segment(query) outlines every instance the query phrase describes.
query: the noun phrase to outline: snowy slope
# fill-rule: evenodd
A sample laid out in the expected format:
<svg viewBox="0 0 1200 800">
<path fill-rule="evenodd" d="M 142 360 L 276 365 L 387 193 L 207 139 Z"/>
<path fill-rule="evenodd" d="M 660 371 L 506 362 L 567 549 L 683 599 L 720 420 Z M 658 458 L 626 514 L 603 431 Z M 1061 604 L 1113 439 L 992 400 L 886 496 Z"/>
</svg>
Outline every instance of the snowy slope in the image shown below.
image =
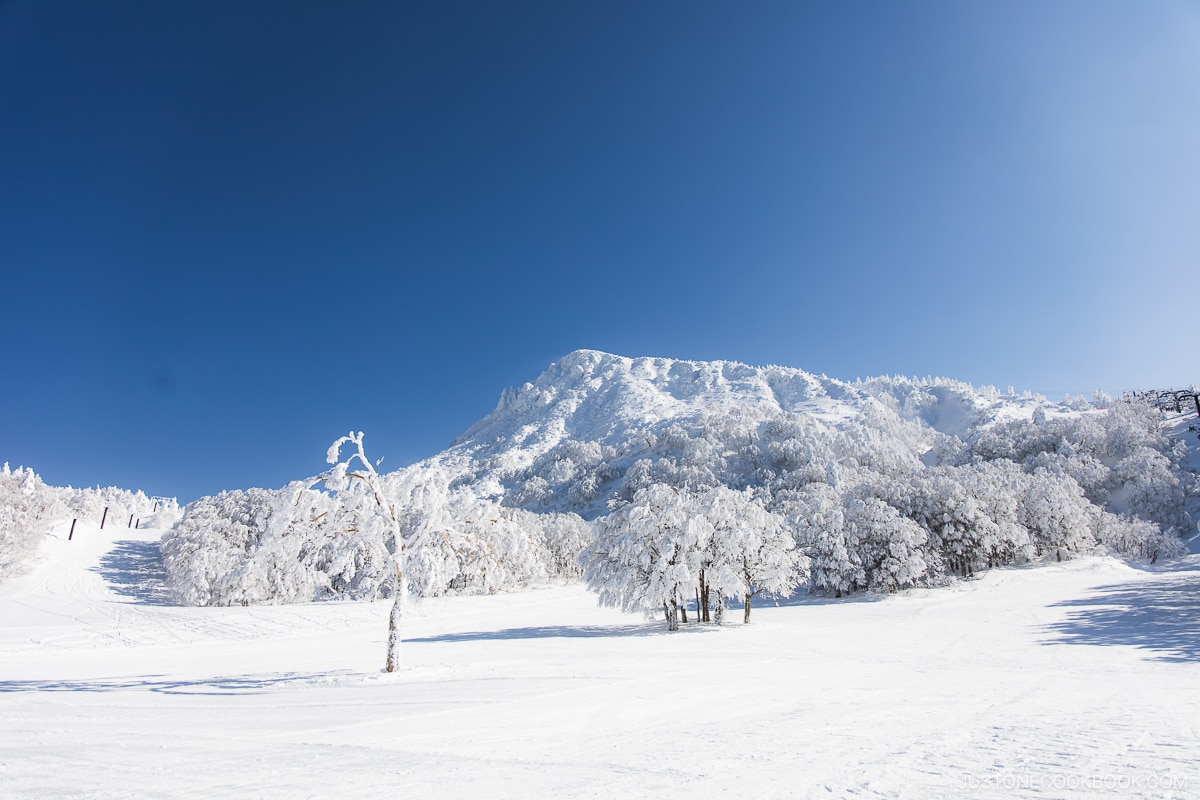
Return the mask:
<svg viewBox="0 0 1200 800">
<path fill-rule="evenodd" d="M 101 530 L 93 526 L 50 531 L 32 573 L 0 586 L 0 796 L 31 800 L 140 798 L 607 797 L 922 798 L 1195 797 L 1200 790 L 1200 638 L 1200 563 L 1194 558 L 1151 569 L 1095 557 L 1040 568 L 999 569 L 949 588 L 835 602 L 812 599 L 757 610 L 754 625 L 690 626 L 671 636 L 657 623 L 602 609 L 579 587 L 424 601 L 407 623 L 404 671 L 381 675 L 387 603 L 326 603 L 268 607 L 184 608 L 164 605 L 153 531 Z"/>
</svg>

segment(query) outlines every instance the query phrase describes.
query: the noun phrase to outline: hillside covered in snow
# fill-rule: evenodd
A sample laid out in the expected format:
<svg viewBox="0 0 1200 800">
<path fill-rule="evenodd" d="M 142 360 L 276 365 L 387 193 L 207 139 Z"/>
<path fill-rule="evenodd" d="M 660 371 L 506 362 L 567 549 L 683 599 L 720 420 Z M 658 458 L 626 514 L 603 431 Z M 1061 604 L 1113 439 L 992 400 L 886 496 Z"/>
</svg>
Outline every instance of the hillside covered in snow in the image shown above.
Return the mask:
<svg viewBox="0 0 1200 800">
<path fill-rule="evenodd" d="M 402 518 L 411 585 L 418 594 L 491 592 L 580 574 L 614 606 L 651 609 L 704 594 L 725 597 L 790 593 L 800 588 L 833 594 L 937 584 L 990 567 L 1104 551 L 1149 561 L 1178 554 L 1199 492 L 1186 441 L 1169 435 L 1159 411 L 1146 404 L 1102 397 L 1057 402 L 943 379 L 877 378 L 850 383 L 785 367 L 622 357 L 583 349 L 568 355 L 531 382 L 504 392 L 495 410 L 472 426 L 444 452 L 384 477 L 388 503 Z M 202 605 L 292 602 L 331 597 L 379 598 L 393 592 L 387 556 L 394 543 L 363 486 L 354 484 L 337 494 L 312 477 L 277 490 L 232 491 L 191 503 L 162 542 L 169 577 L 181 601 Z"/>
<path fill-rule="evenodd" d="M 79 521 L 100 526 L 107 525 L 109 530 L 121 527 L 167 527 L 179 518 L 179 509 L 175 498 L 152 498 L 139 491 L 131 491 L 114 487 L 77 488 L 49 486 L 30 468 L 20 467 L 13 469 L 6 461 L 0 468 L 0 583 L 29 569 L 48 531 L 65 523 L 69 533 L 72 524 Z"/>
</svg>

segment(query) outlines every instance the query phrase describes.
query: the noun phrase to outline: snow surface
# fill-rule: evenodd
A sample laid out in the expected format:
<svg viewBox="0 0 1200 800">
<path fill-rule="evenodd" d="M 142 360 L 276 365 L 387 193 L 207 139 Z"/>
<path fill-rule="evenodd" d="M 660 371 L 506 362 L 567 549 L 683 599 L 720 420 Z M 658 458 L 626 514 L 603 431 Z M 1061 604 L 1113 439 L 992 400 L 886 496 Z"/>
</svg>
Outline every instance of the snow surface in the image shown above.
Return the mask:
<svg viewBox="0 0 1200 800">
<path fill-rule="evenodd" d="M 388 603 L 333 603 L 237 608 L 167 606 L 155 530 L 100 530 L 81 524 L 70 542 L 62 525 L 44 539 L 40 561 L 29 574 L 0 587 L 0 796 L 26 798 L 622 797 L 1196 797 L 1200 782 L 1200 556 L 1148 569 L 1105 558 L 993 571 L 948 588 L 838 601 L 810 598 L 754 609 L 754 625 L 690 626 L 669 635 L 662 624 L 604 609 L 578 584 L 512 594 L 427 600 L 406 621 L 405 669 L 381 674 Z"/>
</svg>

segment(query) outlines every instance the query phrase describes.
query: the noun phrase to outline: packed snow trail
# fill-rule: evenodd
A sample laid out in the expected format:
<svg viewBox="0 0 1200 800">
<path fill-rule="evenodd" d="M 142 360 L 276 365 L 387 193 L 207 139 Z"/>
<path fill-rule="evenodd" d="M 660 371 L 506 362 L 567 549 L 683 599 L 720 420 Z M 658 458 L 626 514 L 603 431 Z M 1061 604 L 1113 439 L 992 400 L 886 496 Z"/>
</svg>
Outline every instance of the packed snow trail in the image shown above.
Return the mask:
<svg viewBox="0 0 1200 800">
<path fill-rule="evenodd" d="M 249 608 L 184 608 L 167 605 L 155 558 L 156 532 L 78 526 L 72 542 L 56 527 L 32 572 L 0 588 L 0 796 L 24 798 L 353 798 L 391 795 L 465 797 L 902 797 L 1195 797 L 1200 791 L 1200 561 L 1196 557 L 1146 570 L 1101 557 L 1033 568 L 997 570 L 950 588 L 836 601 L 808 598 L 756 608 L 754 625 L 696 626 L 668 635 L 663 624 L 604 610 L 579 586 L 422 602 L 406 625 L 406 669 L 392 676 L 381 673 L 388 603 L 335 603 Z"/>
</svg>

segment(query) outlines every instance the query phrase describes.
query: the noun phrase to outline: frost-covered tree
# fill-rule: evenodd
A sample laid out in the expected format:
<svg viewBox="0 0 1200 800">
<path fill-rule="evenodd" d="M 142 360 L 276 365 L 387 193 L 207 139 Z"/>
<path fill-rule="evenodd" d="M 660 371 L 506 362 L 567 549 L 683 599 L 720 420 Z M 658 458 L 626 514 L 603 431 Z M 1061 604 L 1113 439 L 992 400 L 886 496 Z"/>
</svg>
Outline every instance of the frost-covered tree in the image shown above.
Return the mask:
<svg viewBox="0 0 1200 800">
<path fill-rule="evenodd" d="M 190 504 L 177 524 L 163 540 L 161 547 L 169 584 L 181 602 L 193 605 L 245 605 L 269 602 L 293 602 L 311 598 L 299 593 L 299 584 L 277 547 L 259 553 L 273 516 L 279 519 L 277 494 L 259 488 L 226 492 Z"/>
<path fill-rule="evenodd" d="M 1155 563 L 1160 557 L 1171 558 L 1186 554 L 1186 547 L 1175 534 L 1165 532 L 1156 524 L 1139 519 L 1115 515 L 1095 508 L 1093 529 L 1097 540 L 1112 552 Z"/>
<path fill-rule="evenodd" d="M 845 502 L 845 539 L 849 547 L 858 550 L 858 559 L 865 571 L 867 587 L 877 587 L 890 591 L 917 583 L 927 573 L 928 565 L 924 551 L 926 536 L 924 530 L 912 520 L 901 515 L 893 506 L 874 496 L 853 493 Z"/>
<path fill-rule="evenodd" d="M 1001 460 L 957 467 L 941 466 L 928 469 L 899 484 L 886 500 L 926 530 L 928 538 L 927 560 L 932 571 L 968 576 L 977 570 L 1026 560 L 1034 555 L 1028 532 L 1020 522 L 1020 503 L 1029 481 L 1019 466 L 1010 461 Z"/>
<path fill-rule="evenodd" d="M 187 505 L 180 520 L 164 535 L 161 545 L 168 582 L 181 603 L 214 606 L 304 602 L 331 597 L 375 600 L 391 593 L 390 555 L 385 544 L 385 527 L 368 492 L 343 492 L 337 499 L 313 488 L 314 480 L 296 481 L 278 490 L 251 489 L 233 491 L 199 499 Z"/>
<path fill-rule="evenodd" d="M 592 541 L 592 527 L 579 515 L 571 513 L 546 513 L 538 514 L 516 509 L 503 509 L 512 515 L 514 523 L 530 533 L 535 539 L 535 550 L 547 575 L 562 578 L 577 578 L 581 573 L 577 558 Z"/>
<path fill-rule="evenodd" d="M 1093 518 L 1089 511 L 1089 505 L 1078 483 L 1067 474 L 1040 468 L 1032 474 L 1021 505 L 1022 523 L 1029 531 L 1039 554 L 1053 553 L 1057 560 L 1089 551 L 1096 543 L 1092 533 Z"/>
<path fill-rule="evenodd" d="M 723 487 L 716 487 L 706 492 L 700 500 L 700 511 L 706 520 L 709 538 L 705 582 L 717 592 L 717 623 L 721 621 L 724 597 L 736 597 L 744 603 L 744 623 L 749 623 L 752 599 L 761 593 L 777 596 L 785 596 L 791 593 L 801 581 L 807 579 L 807 559 L 797 550 L 791 533 L 785 529 L 782 519 L 764 508 L 749 491 L 736 491 Z"/>
<path fill-rule="evenodd" d="M 448 492 L 449 481 L 439 474 L 403 473 L 391 482 L 379 475 L 363 451 L 363 433 L 352 433 L 333 442 L 327 460 L 335 466 L 324 476 L 325 485 L 335 492 L 340 518 L 352 520 L 355 526 L 383 525 L 375 538 L 384 541 L 394 571 L 392 608 L 389 617 L 386 671 L 400 668 L 401 626 L 410 585 L 415 585 L 422 596 L 436 595 L 448 589 L 474 587 L 491 593 L 507 586 L 520 585 L 545 576 L 531 513 L 518 513 L 481 499 L 466 496 L 456 503 Z M 568 541 L 576 531 L 565 516 L 551 526 L 564 546 L 574 546 Z M 348 444 L 355 446 L 348 457 L 339 461 L 341 446 Z"/>
<path fill-rule="evenodd" d="M 654 484 L 637 491 L 631 501 L 612 511 L 599 526 L 594 544 L 580 556 L 585 583 L 598 594 L 601 605 L 629 611 L 651 612 L 660 608 L 667 618 L 668 630 L 678 630 L 682 605 L 686 597 L 684 590 L 698 584 L 708 532 L 701 516 L 697 514 L 695 500 L 687 492 L 665 484 Z"/>
<path fill-rule="evenodd" d="M 383 520 L 388 530 L 387 548 L 395 574 L 395 584 L 393 602 L 389 616 L 387 648 L 385 668 L 388 673 L 397 670 L 401 663 L 401 626 L 408 590 L 406 582 L 405 548 L 396 507 L 386 499 L 382 480 L 375 467 L 365 455 L 363 444 L 363 432 L 352 432 L 334 441 L 327 453 L 327 463 L 334 465 L 324 477 L 325 484 L 334 492 L 340 494 L 346 491 L 351 479 L 359 481 L 370 493 L 377 511 L 377 519 Z M 340 453 L 342 446 L 347 444 L 354 445 L 354 450 L 342 461 Z M 428 528 L 427 524 L 419 533 L 424 533 Z"/>
<path fill-rule="evenodd" d="M 865 587 L 867 578 L 860 554 L 847 537 L 847 526 L 841 494 L 829 484 L 813 483 L 797 493 L 789 517 L 792 521 L 796 541 L 809 558 L 810 584 L 815 590 L 832 592 L 838 597 Z"/>
<path fill-rule="evenodd" d="M 963 456 L 977 462 L 1005 459 L 1021 464 L 1030 475 L 1043 471 L 1072 478 L 1089 502 L 1115 514 L 1129 516 L 1159 524 L 1165 529 L 1185 529 L 1191 524 L 1185 509 L 1190 498 L 1197 494 L 1195 476 L 1185 467 L 1186 445 L 1165 437 L 1156 409 L 1147 402 L 1132 400 L 1110 404 L 1105 412 L 1053 416 L 1040 407 L 1031 419 L 1020 419 L 993 425 L 977 431 Z"/>
<path fill-rule="evenodd" d="M 0 582 L 20 572 L 34 555 L 49 525 L 66 515 L 66 509 L 57 496 L 32 469 L 19 468 L 12 470 L 5 462 L 0 470 Z"/>
</svg>

